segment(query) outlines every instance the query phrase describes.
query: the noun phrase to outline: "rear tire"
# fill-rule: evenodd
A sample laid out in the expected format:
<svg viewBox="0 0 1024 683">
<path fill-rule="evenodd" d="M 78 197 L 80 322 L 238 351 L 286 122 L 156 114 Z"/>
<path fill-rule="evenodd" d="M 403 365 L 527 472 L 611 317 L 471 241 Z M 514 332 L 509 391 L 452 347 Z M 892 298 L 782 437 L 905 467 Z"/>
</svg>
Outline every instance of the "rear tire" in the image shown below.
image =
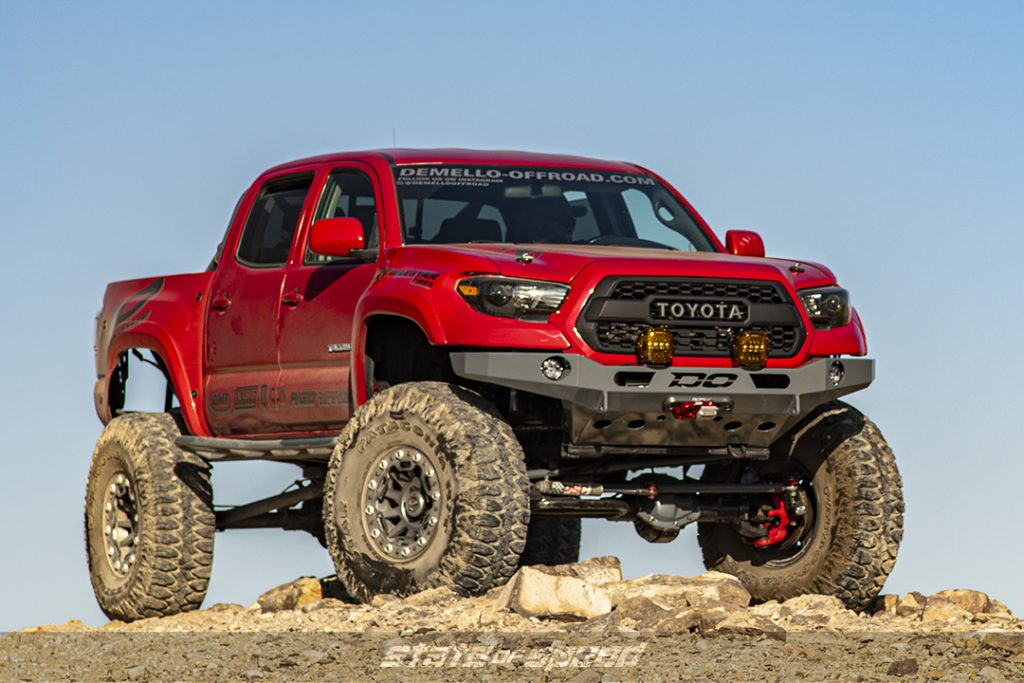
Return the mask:
<svg viewBox="0 0 1024 683">
<path fill-rule="evenodd" d="M 838 400 L 821 406 L 773 447 L 771 460 L 755 465 L 725 465 L 706 468 L 702 481 L 736 482 L 745 467 L 753 469 L 759 480 L 801 479 L 810 500 L 813 518 L 800 543 L 760 549 L 739 534 L 735 524 L 699 523 L 698 536 L 706 568 L 733 574 L 739 578 L 756 601 L 781 600 L 811 592 L 839 597 L 850 609 L 865 610 L 880 591 L 893 568 L 902 536 L 904 506 L 901 481 L 892 452 L 875 425 L 858 410 Z"/>
<path fill-rule="evenodd" d="M 526 542 L 529 513 L 528 483 L 523 452 L 511 429 L 492 406 L 468 390 L 441 382 L 410 382 L 391 387 L 372 397 L 342 430 L 328 468 L 324 497 L 324 522 L 327 545 L 340 580 L 351 595 L 364 602 L 379 594 L 409 595 L 428 588 L 446 586 L 463 595 L 480 594 L 508 580 L 517 567 Z"/>
<path fill-rule="evenodd" d="M 581 537 L 581 522 L 580 518 L 534 517 L 530 522 L 525 549 L 520 560 L 520 565 L 556 565 L 574 563 L 579 561 Z"/>
<path fill-rule="evenodd" d="M 141 413 L 118 416 L 106 426 L 96 446 L 90 469 L 85 502 L 85 539 L 91 581 L 99 606 L 109 618 L 125 621 L 170 615 L 199 608 L 205 596 L 211 572 L 215 529 L 209 466 L 203 459 L 178 449 L 173 442 L 180 433 L 174 420 L 169 414 Z"/>
</svg>

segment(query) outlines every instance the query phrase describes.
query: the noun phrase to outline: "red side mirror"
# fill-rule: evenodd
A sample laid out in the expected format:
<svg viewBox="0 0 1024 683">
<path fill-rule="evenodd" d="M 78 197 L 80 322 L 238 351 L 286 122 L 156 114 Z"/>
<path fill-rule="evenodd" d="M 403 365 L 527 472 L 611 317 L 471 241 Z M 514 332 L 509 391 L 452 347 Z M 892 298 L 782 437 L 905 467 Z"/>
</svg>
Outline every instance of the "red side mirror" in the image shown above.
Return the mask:
<svg viewBox="0 0 1024 683">
<path fill-rule="evenodd" d="M 338 217 L 318 220 L 312 224 L 310 239 L 310 249 L 315 253 L 328 256 L 348 257 L 353 249 L 364 249 L 365 243 L 362 223 L 358 219 L 349 217 Z"/>
<path fill-rule="evenodd" d="M 726 232 L 726 249 L 729 253 L 740 256 L 765 257 L 765 249 L 762 239 L 758 233 L 752 231 L 742 230 L 730 230 Z"/>
</svg>

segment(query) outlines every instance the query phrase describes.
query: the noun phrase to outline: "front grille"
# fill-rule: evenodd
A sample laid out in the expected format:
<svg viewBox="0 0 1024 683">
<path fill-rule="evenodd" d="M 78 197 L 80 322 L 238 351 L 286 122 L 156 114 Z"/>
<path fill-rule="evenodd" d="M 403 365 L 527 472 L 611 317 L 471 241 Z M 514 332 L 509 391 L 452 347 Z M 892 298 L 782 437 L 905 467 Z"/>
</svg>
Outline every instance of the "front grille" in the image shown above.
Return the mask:
<svg viewBox="0 0 1024 683">
<path fill-rule="evenodd" d="M 740 330 L 761 331 L 770 336 L 770 358 L 782 358 L 794 356 L 804 341 L 804 331 L 796 308 L 783 286 L 777 283 L 710 279 L 666 278 L 608 278 L 601 282 L 585 307 L 577 327 L 585 341 L 597 351 L 620 354 L 635 354 L 636 339 L 643 330 L 653 326 L 666 327 L 674 333 L 676 356 L 729 357 L 731 341 Z M 656 301 L 700 303 L 736 302 L 744 313 L 745 320 L 668 320 L 655 316 Z"/>
<path fill-rule="evenodd" d="M 774 285 L 770 284 L 704 280 L 623 280 L 616 283 L 608 297 L 612 299 L 646 299 L 653 296 L 745 299 L 750 303 L 764 303 L 775 304 L 784 303 L 783 293 Z"/>
</svg>

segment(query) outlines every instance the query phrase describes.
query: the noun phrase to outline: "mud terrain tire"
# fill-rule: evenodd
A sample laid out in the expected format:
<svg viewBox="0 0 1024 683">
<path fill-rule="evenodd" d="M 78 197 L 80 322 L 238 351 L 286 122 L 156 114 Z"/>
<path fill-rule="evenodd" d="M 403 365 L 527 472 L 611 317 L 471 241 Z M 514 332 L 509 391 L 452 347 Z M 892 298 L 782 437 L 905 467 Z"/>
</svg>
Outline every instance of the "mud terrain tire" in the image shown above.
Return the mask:
<svg viewBox="0 0 1024 683">
<path fill-rule="evenodd" d="M 534 517 L 530 522 L 525 549 L 520 560 L 520 565 L 557 565 L 578 562 L 580 553 L 581 531 L 581 522 L 580 518 Z"/>
<path fill-rule="evenodd" d="M 102 433 L 92 457 L 85 502 L 85 540 L 91 580 L 98 603 L 108 618 L 124 621 L 171 615 L 199 608 L 205 596 L 211 572 L 215 529 L 209 465 L 197 456 L 183 452 L 173 444 L 180 431 L 171 415 L 160 413 L 137 413 L 120 416 L 110 421 Z"/>
<path fill-rule="evenodd" d="M 342 430 L 329 464 L 324 495 L 324 522 L 328 549 L 340 580 L 351 595 L 364 602 L 378 594 L 409 595 L 428 588 L 446 586 L 463 595 L 480 594 L 510 579 L 525 547 L 530 514 L 524 454 L 511 429 L 492 406 L 471 391 L 443 382 L 411 382 L 388 388 L 372 397 Z"/>
<path fill-rule="evenodd" d="M 863 611 L 878 594 L 894 566 L 902 534 L 904 506 L 901 481 L 892 452 L 875 425 L 860 412 L 838 400 L 822 405 L 773 446 L 771 460 L 755 467 L 762 473 L 784 472 L 787 467 L 803 470 L 815 517 L 802 545 L 782 550 L 755 547 L 740 536 L 733 524 L 699 523 L 698 536 L 706 568 L 737 575 L 756 601 L 783 600 L 801 594 L 813 593 L 837 596 L 851 609 Z M 737 481 L 742 465 L 707 467 L 701 481 L 723 482 Z"/>
</svg>

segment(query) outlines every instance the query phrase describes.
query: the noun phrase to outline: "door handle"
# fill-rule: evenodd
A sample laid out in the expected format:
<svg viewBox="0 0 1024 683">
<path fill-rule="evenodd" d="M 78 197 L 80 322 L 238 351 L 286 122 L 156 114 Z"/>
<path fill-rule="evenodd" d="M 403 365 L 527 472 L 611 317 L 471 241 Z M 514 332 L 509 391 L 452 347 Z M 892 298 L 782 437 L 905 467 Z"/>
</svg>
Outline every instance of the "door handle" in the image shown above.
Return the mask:
<svg viewBox="0 0 1024 683">
<path fill-rule="evenodd" d="M 226 293 L 219 293 L 211 300 L 210 305 L 211 308 L 216 311 L 221 312 L 225 311 L 230 305 L 231 302 Z"/>
<path fill-rule="evenodd" d="M 289 292 L 284 293 L 282 297 L 282 303 L 287 306 L 294 307 L 303 301 L 304 298 L 297 288 Z"/>
</svg>

